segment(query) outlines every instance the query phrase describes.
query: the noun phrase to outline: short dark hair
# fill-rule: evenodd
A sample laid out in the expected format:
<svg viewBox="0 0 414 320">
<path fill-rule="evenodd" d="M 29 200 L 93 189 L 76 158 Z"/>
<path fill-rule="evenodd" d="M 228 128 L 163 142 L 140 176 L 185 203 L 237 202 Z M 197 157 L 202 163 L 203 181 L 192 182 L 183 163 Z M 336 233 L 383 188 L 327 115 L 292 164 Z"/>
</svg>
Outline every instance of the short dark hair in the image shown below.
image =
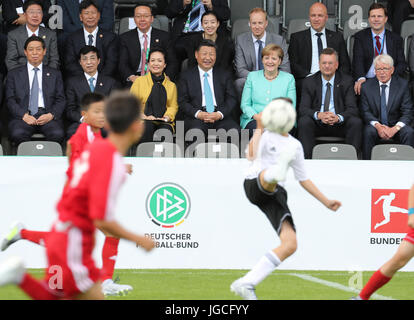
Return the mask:
<svg viewBox="0 0 414 320">
<path fill-rule="evenodd" d="M 153 46 L 155 47 L 151 48 L 150 53 L 149 51 L 148 59 L 150 59 L 151 55 L 156 52 L 160 52 L 164 57 L 164 58 L 166 62 L 167 55 L 166 51 L 161 47 L 159 46 Z"/>
<path fill-rule="evenodd" d="M 23 4 L 23 12 L 27 12 L 25 11 L 27 10 L 29 6 L 34 5 L 38 5 L 42 8 L 42 12 L 44 8 L 43 7 L 43 2 L 38 0 L 29 0 L 27 1 Z"/>
<path fill-rule="evenodd" d="M 28 45 L 29 45 L 30 42 L 36 41 L 41 42 L 43 50 L 44 48 L 45 50 L 46 46 L 44 41 L 41 37 L 37 36 L 33 35 L 34 36 L 31 36 L 25 41 L 24 46 L 24 50 L 26 50 Z"/>
<path fill-rule="evenodd" d="M 218 22 L 219 20 L 216 13 L 213 11 L 207 11 L 203 13 L 201 18 L 201 22 L 202 22 L 204 17 L 208 15 L 213 15 L 216 19 Z"/>
<path fill-rule="evenodd" d="M 388 12 L 386 7 L 383 4 L 379 3 L 373 3 L 370 7 L 368 11 L 368 17 L 370 16 L 370 12 L 373 10 L 378 9 L 383 9 L 384 11 L 385 16 L 388 16 Z"/>
<path fill-rule="evenodd" d="M 110 96 L 107 102 L 105 110 L 106 119 L 109 124 L 111 131 L 118 133 L 122 133 L 126 132 L 133 122 L 140 118 L 141 114 L 141 104 L 137 97 L 133 95 L 127 91 L 114 91 Z"/>
<path fill-rule="evenodd" d="M 96 92 L 90 92 L 83 95 L 80 102 L 80 107 L 81 111 L 87 111 L 91 105 L 92 104 L 98 102 L 104 101 L 105 100 L 105 96 L 103 94 Z"/>
<path fill-rule="evenodd" d="M 215 42 L 211 41 L 213 40 L 204 39 L 203 40 L 202 39 L 197 47 L 196 51 L 199 52 L 202 46 L 203 47 L 205 46 L 210 47 L 214 47 L 217 52 L 217 47 L 215 43 Z"/>
<path fill-rule="evenodd" d="M 137 7 L 148 7 L 150 10 L 152 16 L 153 14 L 153 10 L 152 6 L 145 4 L 139 3 L 135 5 L 133 9 L 133 12 L 135 15 L 135 11 Z"/>
<path fill-rule="evenodd" d="M 83 9 L 84 10 L 90 6 L 94 6 L 99 12 L 99 8 L 97 2 L 94 0 L 83 0 L 79 5 L 79 13 L 81 13 Z"/>
<path fill-rule="evenodd" d="M 320 55 L 335 55 L 337 60 L 339 61 L 339 57 L 337 51 L 335 49 L 328 47 L 322 50 Z"/>
<path fill-rule="evenodd" d="M 82 47 L 79 52 L 78 56 L 78 60 L 82 59 L 81 58 L 81 55 L 85 55 L 91 52 L 95 52 L 97 56 L 98 59 L 100 59 L 100 56 L 99 51 L 95 46 L 85 45 L 87 46 Z"/>
</svg>

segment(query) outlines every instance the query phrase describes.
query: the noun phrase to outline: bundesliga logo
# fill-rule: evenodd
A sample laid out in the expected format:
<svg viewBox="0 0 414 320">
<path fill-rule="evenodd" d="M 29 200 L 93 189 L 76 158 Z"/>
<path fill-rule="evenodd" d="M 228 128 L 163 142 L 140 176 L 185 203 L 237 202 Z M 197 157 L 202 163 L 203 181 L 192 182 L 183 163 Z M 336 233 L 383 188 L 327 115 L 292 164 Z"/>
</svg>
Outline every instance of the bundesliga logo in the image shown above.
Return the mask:
<svg viewBox="0 0 414 320">
<path fill-rule="evenodd" d="M 408 229 L 407 223 L 408 219 L 408 196 L 409 190 L 403 189 L 372 189 L 371 204 L 371 233 L 407 233 Z"/>
<path fill-rule="evenodd" d="M 147 213 L 152 222 L 164 228 L 172 228 L 182 224 L 187 217 L 190 211 L 190 199 L 187 192 L 179 185 L 172 183 L 163 183 L 153 188 L 147 197 L 146 206 Z"/>
</svg>

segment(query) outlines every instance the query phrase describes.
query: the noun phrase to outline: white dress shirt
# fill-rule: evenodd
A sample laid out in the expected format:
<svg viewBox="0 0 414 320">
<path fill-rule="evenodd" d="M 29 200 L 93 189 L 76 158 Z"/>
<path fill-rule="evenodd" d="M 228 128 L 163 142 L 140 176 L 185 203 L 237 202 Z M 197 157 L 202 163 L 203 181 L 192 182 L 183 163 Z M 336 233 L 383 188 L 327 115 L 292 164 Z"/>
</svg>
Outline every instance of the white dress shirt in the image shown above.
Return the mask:
<svg viewBox="0 0 414 320">
<path fill-rule="evenodd" d="M 208 77 L 208 81 L 212 94 L 213 98 L 213 102 L 214 106 L 217 106 L 215 95 L 214 87 L 213 82 L 213 69 L 209 69 L 211 70 L 207 71 Z M 203 70 L 198 66 L 198 70 L 199 70 L 202 93 L 202 106 L 206 106 L 206 104 L 204 92 L 204 74 L 207 72 Z M 202 110 L 200 110 L 196 112 L 195 117 L 197 118 L 198 113 Z M 223 115 L 220 111 L 217 111 L 221 114 L 221 118 L 222 120 L 224 116 Z"/>
<path fill-rule="evenodd" d="M 255 60 L 256 64 L 255 66 L 255 70 L 258 70 L 259 60 L 260 59 L 261 61 L 262 57 L 260 56 L 259 58 L 259 45 L 258 40 L 261 40 L 262 42 L 262 50 L 266 45 L 266 32 L 265 30 L 264 34 L 261 39 L 259 39 L 255 38 L 253 34 L 252 35 L 253 42 L 255 50 L 255 55 L 256 59 Z"/>
<path fill-rule="evenodd" d="M 43 100 L 42 81 L 42 74 L 43 70 L 42 65 L 41 63 L 37 68 L 40 69 L 37 71 L 38 83 L 39 87 L 38 106 L 40 108 L 45 108 L 44 99 Z M 27 63 L 27 67 L 29 79 L 29 88 L 31 92 L 34 77 L 35 73 L 36 72 L 32 69 L 36 68 L 29 63 Z"/>
<path fill-rule="evenodd" d="M 315 33 L 319 33 L 311 27 L 310 29 L 311 33 L 312 51 L 312 61 L 310 73 L 308 76 L 312 75 L 319 71 L 319 53 L 318 46 L 317 41 L 318 43 L 318 37 Z M 322 47 L 324 50 L 327 46 L 326 34 L 326 30 L 325 28 L 319 32 L 322 33 L 321 38 L 320 36 L 322 43 Z"/>
<path fill-rule="evenodd" d="M 139 30 L 139 28 L 137 28 L 138 34 L 138 39 L 140 43 L 141 53 L 141 55 L 144 48 L 144 41 L 145 41 L 144 37 L 144 33 Z M 146 34 L 147 36 L 148 45 L 147 47 L 149 53 L 151 40 L 151 35 L 152 27 L 150 27 Z M 137 72 L 140 72 L 142 67 L 142 57 L 141 57 L 139 65 Z"/>
<path fill-rule="evenodd" d="M 98 75 L 98 71 L 92 76 L 88 75 L 90 74 L 84 73 L 84 74 L 86 78 L 88 84 L 89 86 L 89 79 L 93 77 L 94 78 L 93 82 L 95 89 L 96 87 L 96 86 Z"/>
<path fill-rule="evenodd" d="M 89 41 L 89 35 L 92 34 L 93 38 L 93 42 L 92 45 L 96 47 L 96 40 L 99 27 L 95 27 L 97 28 L 91 33 L 89 33 L 85 28 L 83 28 L 84 32 L 85 44 L 88 45 Z"/>
<path fill-rule="evenodd" d="M 29 38 L 30 37 L 34 34 L 37 36 L 39 36 L 39 26 L 35 32 L 31 31 L 27 26 L 26 24 L 26 28 L 27 32 Z"/>
</svg>

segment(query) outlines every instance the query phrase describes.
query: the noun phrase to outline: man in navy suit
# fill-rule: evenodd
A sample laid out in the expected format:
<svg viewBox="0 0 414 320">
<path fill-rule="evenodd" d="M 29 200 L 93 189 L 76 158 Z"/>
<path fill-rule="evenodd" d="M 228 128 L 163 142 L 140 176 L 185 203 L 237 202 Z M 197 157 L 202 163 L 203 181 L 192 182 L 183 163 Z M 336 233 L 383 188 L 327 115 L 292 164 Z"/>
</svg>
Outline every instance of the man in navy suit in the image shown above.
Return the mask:
<svg viewBox="0 0 414 320">
<path fill-rule="evenodd" d="M 116 77 L 117 73 L 118 59 L 118 40 L 116 35 L 112 32 L 103 30 L 103 29 L 97 26 L 100 19 L 100 13 L 95 1 L 93 0 L 83 0 L 79 7 L 80 13 L 80 17 L 83 27 L 74 32 L 67 37 L 64 53 L 64 60 L 65 78 L 83 74 L 83 71 L 79 63 L 79 51 L 86 45 L 91 45 L 97 47 L 101 56 L 98 71 L 105 75 L 109 76 Z"/>
<path fill-rule="evenodd" d="M 373 59 L 380 54 L 388 54 L 393 58 L 394 62 L 395 73 L 402 76 L 408 67 L 404 56 L 403 39 L 397 34 L 385 29 L 387 21 L 387 10 L 381 3 L 374 3 L 370 6 L 368 20 L 371 27 L 360 31 L 355 34 L 352 65 L 353 75 L 355 81 L 355 90 L 356 94 L 360 94 L 362 84 L 369 78 L 375 78 Z"/>
<path fill-rule="evenodd" d="M 12 142 L 18 144 L 22 142 L 29 141 L 34 133 L 41 133 L 45 135 L 46 140 L 63 143 L 64 133 L 61 117 L 65 107 L 65 98 L 62 77 L 58 70 L 43 65 L 42 60 L 46 53 L 46 47 L 42 38 L 35 36 L 31 36 L 25 43 L 24 48 L 27 59 L 27 64 L 9 71 L 6 84 L 6 102 L 10 116 L 9 125 L 9 136 Z"/>
<path fill-rule="evenodd" d="M 80 3 L 83 1 L 77 0 L 57 0 L 57 5 L 60 5 L 62 7 L 63 19 L 63 33 L 68 34 L 73 33 L 82 27 L 82 23 L 79 16 Z M 100 13 L 99 27 L 107 31 L 113 31 L 114 19 L 114 11 L 113 0 L 97 0 L 96 3 Z"/>
<path fill-rule="evenodd" d="M 395 69 L 393 60 L 390 55 L 385 54 L 377 56 L 374 60 L 374 68 L 376 77 L 366 80 L 361 89 L 361 108 L 365 125 L 364 132 L 363 159 L 370 160 L 372 148 L 381 140 L 393 140 L 400 144 L 404 144 L 414 146 L 414 131 L 411 126 L 414 112 L 412 100 L 408 86 L 408 81 L 394 74 Z"/>
<path fill-rule="evenodd" d="M 214 68 L 216 57 L 216 48 L 214 42 L 207 40 L 202 40 L 195 53 L 198 64 L 199 65 L 182 73 L 178 85 L 178 99 L 180 118 L 184 118 L 185 130 L 194 129 L 201 129 L 207 137 L 208 129 L 223 129 L 227 131 L 233 129 L 241 130 L 239 126 L 230 115 L 237 106 L 237 94 L 233 83 L 233 79 L 231 73 L 223 69 Z"/>
<path fill-rule="evenodd" d="M 79 61 L 84 73 L 81 75 L 69 78 L 66 83 L 66 98 L 67 102 L 66 109 L 66 117 L 69 122 L 67 130 L 67 138 L 69 139 L 76 131 L 81 121 L 80 103 L 82 98 L 86 93 L 95 92 L 101 93 L 108 97 L 112 90 L 120 88 L 120 84 L 113 78 L 104 75 L 98 72 L 98 66 L 100 62 L 100 57 L 99 52 L 95 46 L 85 46 L 80 50 Z"/>
<path fill-rule="evenodd" d="M 145 5 L 137 5 L 134 9 L 134 16 L 135 28 L 120 35 L 120 48 L 119 71 L 122 81 L 126 86 L 130 87 L 136 78 L 141 75 L 145 75 L 148 70 L 146 67 L 148 61 L 147 57 L 152 47 L 158 47 L 162 48 L 164 52 L 167 52 L 167 62 L 166 73 L 173 82 L 178 72 L 174 52 L 170 45 L 170 37 L 168 32 L 151 27 L 154 20 L 151 8 Z M 146 50 L 143 56 L 143 53 L 146 45 Z"/>
</svg>

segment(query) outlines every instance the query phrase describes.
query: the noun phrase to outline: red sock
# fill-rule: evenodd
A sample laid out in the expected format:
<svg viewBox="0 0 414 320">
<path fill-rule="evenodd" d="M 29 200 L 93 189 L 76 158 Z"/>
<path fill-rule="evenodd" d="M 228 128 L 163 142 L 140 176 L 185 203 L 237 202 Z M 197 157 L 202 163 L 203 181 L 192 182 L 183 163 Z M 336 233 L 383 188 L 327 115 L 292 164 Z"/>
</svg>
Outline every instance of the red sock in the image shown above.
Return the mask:
<svg viewBox="0 0 414 320">
<path fill-rule="evenodd" d="M 40 245 L 44 245 L 45 243 L 45 239 L 46 235 L 50 232 L 45 232 L 26 230 L 28 229 L 22 229 L 20 233 L 21 234 L 21 238 L 36 243 Z"/>
<path fill-rule="evenodd" d="M 106 236 L 104 245 L 102 251 L 102 268 L 101 272 L 102 276 L 102 282 L 108 279 L 112 279 L 114 271 L 117 255 L 118 252 L 119 238 L 107 237 Z"/>
<path fill-rule="evenodd" d="M 56 300 L 60 298 L 52 292 L 48 287 L 46 281 L 40 281 L 34 278 L 30 275 L 26 273 L 23 278 L 22 282 L 18 286 L 28 295 L 33 299 L 36 300 Z"/>
<path fill-rule="evenodd" d="M 382 274 L 380 270 L 377 270 L 371 277 L 360 293 L 359 296 L 364 300 L 368 300 L 372 294 L 392 279 Z"/>
</svg>

